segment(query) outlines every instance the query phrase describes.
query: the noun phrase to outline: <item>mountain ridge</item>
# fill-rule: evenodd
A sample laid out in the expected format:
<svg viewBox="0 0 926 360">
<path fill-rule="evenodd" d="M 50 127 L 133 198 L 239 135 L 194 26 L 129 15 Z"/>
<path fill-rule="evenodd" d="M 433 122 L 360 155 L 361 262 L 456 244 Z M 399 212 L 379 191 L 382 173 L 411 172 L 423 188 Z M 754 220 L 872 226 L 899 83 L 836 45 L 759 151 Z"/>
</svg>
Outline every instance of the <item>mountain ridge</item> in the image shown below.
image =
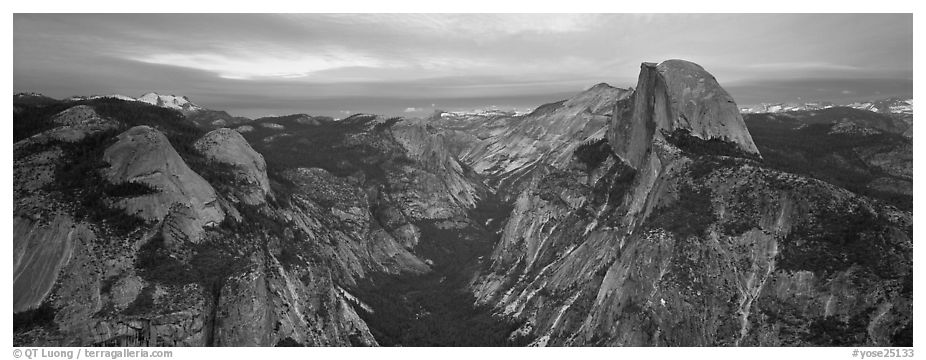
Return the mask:
<svg viewBox="0 0 926 360">
<path fill-rule="evenodd" d="M 297 114 L 238 122 L 206 109 L 183 115 L 180 97 L 160 104 L 100 98 L 61 103 L 25 102 L 14 106 L 14 343 L 22 345 L 190 346 L 297 345 L 348 346 L 402 345 L 671 346 L 904 346 L 912 344 L 912 212 L 863 189 L 903 191 L 912 180 L 911 142 L 894 133 L 893 121 L 857 110 L 849 116 L 832 109 L 803 114 L 740 115 L 734 100 L 703 67 L 679 59 L 643 64 L 635 89 L 618 89 L 601 82 L 567 99 L 537 107 L 531 113 L 437 113 L 425 120 L 357 113 L 342 120 Z M 820 146 L 805 153 L 780 137 Z M 864 189 L 829 177 L 850 174 Z"/>
<path fill-rule="evenodd" d="M 636 130 L 627 132 L 611 127 L 607 141 L 582 149 L 600 160 L 566 167 L 540 167 L 517 197 L 514 208 L 488 268 L 470 284 L 480 303 L 495 308 L 498 314 L 525 321 L 517 334 L 532 334 L 536 346 L 734 346 L 829 345 L 850 343 L 889 344 L 906 331 L 910 310 L 907 290 L 885 292 L 870 303 L 843 297 L 870 288 L 886 289 L 903 282 L 909 271 L 910 215 L 824 182 L 765 168 L 734 103 L 719 92 L 720 105 L 712 105 L 710 95 L 699 107 L 724 106 L 714 114 L 727 114 L 703 123 L 686 115 L 686 109 L 674 110 L 672 84 L 711 83 L 713 77 L 697 69 L 694 79 L 683 71 L 658 71 L 656 65 L 644 63 L 634 96 L 616 107 L 613 124 Z M 870 307 L 892 308 L 890 324 L 867 323 Z M 838 212 L 845 207 L 859 209 L 852 218 L 870 225 L 847 228 Z M 867 246 L 887 247 L 872 264 L 859 260 Z M 731 137 L 712 129 L 687 128 L 697 126 L 735 127 Z M 821 305 L 834 296 L 847 305 L 835 310 Z M 845 277 L 870 279 L 857 287 L 837 280 Z M 847 250 L 830 243 L 843 236 L 853 239 Z M 813 289 L 811 295 L 792 299 L 796 287 Z M 660 76 L 666 77 L 666 93 L 659 90 Z M 677 120 L 683 126 L 681 134 L 671 130 Z"/>
</svg>

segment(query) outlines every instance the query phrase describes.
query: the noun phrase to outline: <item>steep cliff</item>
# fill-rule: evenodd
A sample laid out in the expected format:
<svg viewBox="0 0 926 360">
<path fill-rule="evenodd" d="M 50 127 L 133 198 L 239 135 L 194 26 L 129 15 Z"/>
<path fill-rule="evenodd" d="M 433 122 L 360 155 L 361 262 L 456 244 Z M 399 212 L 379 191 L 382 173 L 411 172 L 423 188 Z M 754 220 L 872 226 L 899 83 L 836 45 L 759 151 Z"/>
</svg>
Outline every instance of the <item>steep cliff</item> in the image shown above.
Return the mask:
<svg viewBox="0 0 926 360">
<path fill-rule="evenodd" d="M 651 63 L 643 63 L 636 88 L 632 98 L 616 105 L 608 132 L 608 141 L 615 153 L 635 169 L 640 167 L 655 137 L 661 137 L 679 130 L 687 131 L 691 135 L 704 140 L 718 139 L 733 144 L 745 153 L 758 154 L 758 150 L 750 137 L 738 108 L 730 95 L 716 82 L 715 78 L 698 65 L 684 60 L 668 60 L 658 65 Z"/>
<path fill-rule="evenodd" d="M 354 186 L 378 193 L 378 203 L 385 207 L 391 206 L 401 210 L 408 222 L 439 221 L 462 223 L 467 216 L 467 210 L 473 208 L 484 189 L 450 152 L 443 136 L 420 121 L 398 118 L 388 119 L 374 115 L 358 114 L 340 121 L 334 122 L 299 116 L 259 119 L 252 130 L 243 134 L 269 162 L 279 168 L 319 168 L 339 177 L 350 179 Z"/>
<path fill-rule="evenodd" d="M 156 190 L 152 193 L 139 196 L 129 196 L 117 201 L 115 205 L 124 209 L 128 215 L 137 216 L 146 221 L 159 221 L 164 219 L 172 209 L 178 209 L 174 204 L 181 204 L 191 210 L 186 218 L 194 223 L 186 229 L 191 231 L 185 234 L 191 241 L 198 242 L 202 227 L 216 225 L 224 219 L 224 212 L 218 204 L 215 192 L 211 185 L 198 174 L 190 169 L 181 157 L 174 149 L 165 135 L 148 126 L 136 126 L 119 135 L 116 142 L 107 148 L 103 154 L 103 160 L 110 166 L 103 170 L 103 176 L 113 184 L 142 184 Z"/>
<path fill-rule="evenodd" d="M 475 173 L 482 175 L 489 186 L 504 198 L 513 200 L 535 169 L 543 164 L 559 167 L 567 165 L 574 150 L 583 143 L 603 138 L 608 125 L 608 120 L 616 103 L 630 95 L 631 90 L 616 88 L 602 82 L 569 99 L 541 106 L 526 115 L 487 116 L 475 115 L 459 120 L 450 117 L 434 119 L 433 125 L 445 132 L 450 148 L 456 150 L 458 158 L 469 165 Z"/>
<path fill-rule="evenodd" d="M 460 218 L 466 217 L 465 210 L 474 208 L 486 190 L 474 178 L 474 174 L 467 170 L 450 151 L 442 134 L 421 122 L 412 120 L 405 120 L 394 125 L 391 129 L 393 135 L 406 151 L 409 158 L 421 165 L 421 169 L 403 169 L 401 176 L 393 176 L 389 181 L 402 185 L 403 190 L 401 195 L 393 195 L 406 199 L 405 208 L 413 211 L 412 216 L 417 218 L 432 219 Z M 424 195 L 430 198 L 416 198 Z M 400 186 L 392 186 L 398 190 Z M 451 199 L 445 199 L 448 194 Z M 414 182 L 407 181 L 414 178 Z"/>
<path fill-rule="evenodd" d="M 636 91 L 630 99 L 616 105 L 606 141 L 577 148 L 570 167 L 545 166 L 531 177 L 530 184 L 520 193 L 489 267 L 471 285 L 480 302 L 496 307 L 498 314 L 527 321 L 512 337 L 532 337 L 534 345 L 660 345 L 664 346 L 747 345 L 908 345 L 911 326 L 912 215 L 823 182 L 763 167 L 753 142 L 731 99 L 701 67 L 681 61 L 668 61 L 660 65 L 644 64 Z"/>
<path fill-rule="evenodd" d="M 557 345 L 774 346 L 778 345 L 909 346 L 912 342 L 912 211 L 894 198 L 912 182 L 910 142 L 853 121 L 802 124 L 776 118 L 754 142 L 732 99 L 701 66 L 672 59 L 659 65 L 643 64 L 636 90 L 622 90 L 601 83 L 567 100 L 542 106 L 525 116 L 499 112 L 418 120 L 358 114 L 339 121 L 300 114 L 260 119 L 232 130 L 194 124 L 182 112 L 134 101 L 95 97 L 67 102 L 21 102 L 14 111 L 14 344 L 22 346 L 184 346 Z M 775 141 L 784 135 L 814 145 L 803 147 Z M 863 185 L 858 187 L 837 175 L 844 171 Z"/>
<path fill-rule="evenodd" d="M 181 119 L 176 112 L 136 103 L 97 98 L 61 116 L 45 115 L 42 127 L 26 127 L 15 149 L 14 178 L 14 342 L 23 345 L 262 346 L 289 345 L 361 346 L 378 345 L 361 314 L 374 311 L 353 293 L 374 276 L 413 276 L 431 271 L 434 262 L 419 250 L 424 226 L 452 229 L 473 227 L 468 211 L 475 206 L 481 186 L 470 181 L 469 174 L 446 149 L 441 138 L 415 123 L 396 126 L 397 120 L 360 116 L 339 124 L 301 116 L 275 119 L 272 127 L 255 124 L 253 144 L 235 130 L 223 129 L 207 132 Z M 104 122 L 108 127 L 87 130 L 83 137 L 51 137 L 63 128 Z M 47 111 L 24 106 L 21 114 L 39 117 Z M 291 157 L 287 151 L 316 156 Z"/>
</svg>

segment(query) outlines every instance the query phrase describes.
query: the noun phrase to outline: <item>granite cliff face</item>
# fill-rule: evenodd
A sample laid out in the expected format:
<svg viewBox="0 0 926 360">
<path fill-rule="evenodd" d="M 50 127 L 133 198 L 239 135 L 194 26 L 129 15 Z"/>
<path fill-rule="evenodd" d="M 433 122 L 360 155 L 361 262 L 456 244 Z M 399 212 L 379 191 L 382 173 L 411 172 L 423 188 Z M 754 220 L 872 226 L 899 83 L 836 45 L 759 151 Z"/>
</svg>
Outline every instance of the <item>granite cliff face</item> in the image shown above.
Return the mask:
<svg viewBox="0 0 926 360">
<path fill-rule="evenodd" d="M 238 199 L 249 205 L 258 205 L 266 202 L 267 196 L 272 196 L 269 179 L 266 170 L 266 164 L 263 156 L 254 150 L 240 133 L 227 128 L 222 128 L 211 131 L 195 142 L 193 146 L 210 160 L 229 165 L 233 168 L 235 183 L 234 189 Z"/>
<path fill-rule="evenodd" d="M 107 148 L 103 154 L 103 160 L 111 165 L 103 171 L 105 179 L 116 185 L 128 183 L 143 184 L 157 190 L 154 194 L 128 198 L 118 202 L 117 206 L 124 208 L 129 215 L 136 215 L 147 221 L 160 221 L 167 215 L 173 204 L 182 203 L 192 208 L 194 215 L 204 224 L 216 225 L 224 219 L 224 213 L 217 203 L 215 191 L 209 183 L 189 168 L 164 135 L 151 127 L 145 126 L 136 126 L 119 135 L 116 142 Z"/>
<path fill-rule="evenodd" d="M 425 124 L 411 120 L 407 120 L 398 123 L 392 127 L 392 134 L 406 150 L 409 157 L 421 165 L 421 169 L 410 170 L 405 168 L 402 175 L 392 177 L 390 181 L 403 184 L 406 190 L 400 196 L 414 202 L 406 204 L 405 208 L 412 212 L 412 216 L 424 219 L 437 219 L 466 216 L 465 210 L 474 208 L 485 190 L 481 185 L 473 179 L 473 174 L 463 167 L 458 159 L 450 151 L 442 134 Z M 411 200 L 421 195 L 425 195 L 431 198 Z M 446 194 L 450 194 L 450 199 L 445 199 Z M 413 183 L 403 179 L 414 179 Z"/>
<path fill-rule="evenodd" d="M 374 276 L 401 276 L 428 273 L 435 262 L 419 251 L 424 226 L 460 229 L 474 226 L 467 211 L 475 206 L 482 188 L 444 146 L 442 138 L 421 125 L 363 115 L 337 124 L 312 118 L 275 119 L 274 126 L 261 126 L 244 136 L 230 128 L 205 132 L 172 111 L 109 99 L 93 99 L 49 119 L 14 145 L 14 314 L 14 342 L 24 345 L 265 346 L 284 345 L 366 346 L 378 344 L 358 311 L 375 312 L 353 293 L 358 285 Z M 51 136 L 76 129 L 83 131 L 82 136 Z M 22 104 L 21 114 L 44 110 Z M 290 157 L 283 149 L 317 157 Z M 303 131 L 302 142 L 287 142 Z M 304 158 L 304 163 L 284 162 Z"/>
<path fill-rule="evenodd" d="M 401 208 L 402 215 L 408 222 L 437 221 L 464 223 L 468 210 L 474 207 L 484 188 L 450 151 L 444 136 L 420 121 L 397 118 L 388 119 L 373 115 L 357 114 L 341 121 L 335 122 L 300 116 L 259 119 L 252 130 L 243 134 L 255 147 L 267 157 L 268 163 L 277 163 L 279 168 L 318 167 L 336 176 L 349 179 L 355 187 L 365 188 L 370 193 L 378 193 L 377 200 L 384 207 Z"/>
<path fill-rule="evenodd" d="M 703 140 L 717 139 L 733 144 L 745 153 L 758 154 L 758 150 L 750 137 L 738 108 L 730 95 L 716 82 L 715 78 L 698 65 L 684 60 L 668 60 L 658 65 L 651 63 L 643 63 L 636 88 L 632 98 L 616 104 L 608 132 L 608 141 L 615 154 L 635 169 L 641 166 L 655 137 L 663 137 L 679 130 L 687 131 L 691 135 Z"/>
<path fill-rule="evenodd" d="M 21 217 L 14 217 L 14 242 L 13 246 L 14 264 L 13 280 L 14 284 L 14 312 L 23 311 L 38 306 L 51 290 L 61 269 L 69 259 L 74 246 L 72 240 L 74 232 L 72 218 L 61 216 L 53 219 L 46 226 L 30 219 Z"/>
<path fill-rule="evenodd" d="M 584 142 L 597 140 L 604 137 L 614 105 L 631 94 L 631 90 L 616 88 L 602 82 L 569 99 L 544 105 L 525 115 L 467 116 L 460 120 L 452 116 L 434 118 L 434 125 L 443 131 L 451 149 L 456 150 L 456 156 L 485 178 L 486 183 L 504 198 L 513 199 L 536 168 L 544 165 L 563 166 L 569 162 L 575 149 Z"/>
<path fill-rule="evenodd" d="M 201 124 L 186 113 L 134 101 L 93 97 L 67 102 L 28 98 L 14 105 L 14 344 L 24 346 L 264 346 L 487 345 L 777 346 L 781 345 L 908 346 L 912 344 L 912 207 L 903 206 L 912 180 L 911 142 L 854 117 L 850 121 L 815 119 L 832 112 L 805 115 L 812 120 L 741 117 L 732 98 L 703 67 L 671 59 L 659 65 L 644 63 L 635 91 L 599 84 L 567 100 L 542 106 L 525 115 L 498 112 L 475 115 L 437 113 L 431 119 L 408 119 L 359 114 L 338 121 L 301 114 L 237 123 Z"/>
<path fill-rule="evenodd" d="M 907 343 L 910 336 L 912 243 L 911 214 L 817 180 L 765 168 L 732 100 L 701 67 L 686 62 L 668 61 L 659 65 L 643 64 L 637 91 L 626 101 L 616 104 L 607 140 L 577 148 L 570 167 L 548 166 L 532 175 L 529 185 L 520 193 L 487 269 L 471 285 L 480 302 L 495 307 L 499 314 L 526 321 L 512 336 L 533 338 L 534 345 L 649 345 L 674 346 L 883 345 Z"/>
</svg>

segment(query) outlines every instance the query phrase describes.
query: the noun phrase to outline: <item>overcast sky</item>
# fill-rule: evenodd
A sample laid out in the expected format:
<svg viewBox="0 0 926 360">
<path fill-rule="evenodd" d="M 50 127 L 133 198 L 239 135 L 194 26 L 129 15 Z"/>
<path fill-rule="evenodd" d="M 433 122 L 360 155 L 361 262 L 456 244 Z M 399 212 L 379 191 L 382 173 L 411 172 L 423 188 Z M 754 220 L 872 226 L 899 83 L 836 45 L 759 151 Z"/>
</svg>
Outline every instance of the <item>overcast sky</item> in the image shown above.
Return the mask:
<svg viewBox="0 0 926 360">
<path fill-rule="evenodd" d="M 530 108 L 563 98 L 603 81 L 619 87 L 634 86 L 641 62 L 680 58 L 700 63 L 743 105 L 778 101 L 815 100 L 845 101 L 912 94 L 913 48 L 913 19 L 911 14 L 746 14 L 656 15 L 616 14 L 596 15 L 362 14 L 198 15 L 171 14 L 14 14 L 14 92 L 35 91 L 54 97 L 118 93 L 137 97 L 148 91 L 189 96 L 196 104 L 249 117 L 303 113 L 340 117 L 358 112 L 419 115 L 437 108 L 453 110 L 487 107 Z"/>
</svg>

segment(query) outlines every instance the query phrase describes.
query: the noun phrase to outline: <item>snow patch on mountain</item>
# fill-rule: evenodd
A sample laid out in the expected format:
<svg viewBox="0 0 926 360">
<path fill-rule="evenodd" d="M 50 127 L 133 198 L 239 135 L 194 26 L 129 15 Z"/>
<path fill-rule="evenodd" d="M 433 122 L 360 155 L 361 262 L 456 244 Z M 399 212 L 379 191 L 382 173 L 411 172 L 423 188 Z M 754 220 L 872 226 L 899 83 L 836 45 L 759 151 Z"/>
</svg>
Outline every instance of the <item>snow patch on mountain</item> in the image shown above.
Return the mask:
<svg viewBox="0 0 926 360">
<path fill-rule="evenodd" d="M 168 95 L 159 94 L 154 92 L 149 92 L 137 98 L 119 94 L 80 96 L 73 96 L 65 100 L 70 101 L 78 101 L 102 99 L 111 98 L 126 101 L 137 101 L 165 108 L 177 110 L 182 112 L 186 115 L 199 112 L 206 109 L 190 101 L 188 97 L 184 96 Z"/>
<path fill-rule="evenodd" d="M 152 93 L 147 93 L 138 98 L 137 101 L 145 102 L 152 105 L 179 110 L 185 113 L 190 113 L 203 110 L 205 109 L 193 103 L 185 96 L 167 95 L 163 95 L 151 92 Z"/>
<path fill-rule="evenodd" d="M 907 114 L 912 115 L 913 111 L 913 98 L 889 98 L 875 101 L 859 101 L 848 104 L 840 105 L 829 102 L 786 103 L 763 103 L 758 105 L 746 106 L 740 108 L 740 112 L 745 114 L 750 113 L 779 113 L 801 111 L 808 111 L 819 110 L 843 106 L 868 111 L 885 114 Z"/>
</svg>

